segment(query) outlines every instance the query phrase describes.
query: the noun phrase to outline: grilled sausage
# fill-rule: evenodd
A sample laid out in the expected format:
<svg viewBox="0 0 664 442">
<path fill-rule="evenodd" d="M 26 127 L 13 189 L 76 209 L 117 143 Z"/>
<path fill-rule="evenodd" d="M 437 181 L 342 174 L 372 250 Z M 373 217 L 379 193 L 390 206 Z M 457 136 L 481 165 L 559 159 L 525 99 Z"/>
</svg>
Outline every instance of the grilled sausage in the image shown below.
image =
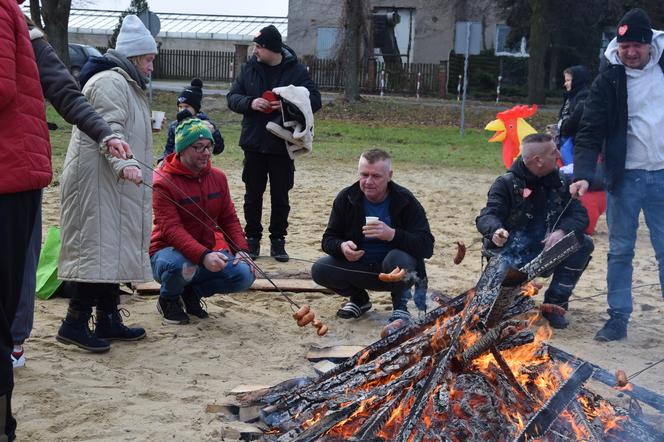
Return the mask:
<svg viewBox="0 0 664 442">
<path fill-rule="evenodd" d="M 455 256 L 453 260 L 454 264 L 456 265 L 460 264 L 463 260 L 465 256 L 466 252 L 466 247 L 464 243 L 460 241 L 456 241 L 457 247 L 457 251 Z"/>
<path fill-rule="evenodd" d="M 318 336 L 324 336 L 327 332 L 328 331 L 328 327 L 327 326 L 323 324 L 320 328 L 318 328 L 317 332 Z"/>
<path fill-rule="evenodd" d="M 619 387 L 625 387 L 628 383 L 627 377 L 626 373 L 622 370 L 618 370 L 615 372 L 616 382 Z"/>
<path fill-rule="evenodd" d="M 313 321 L 315 317 L 315 315 L 313 311 L 309 311 L 309 312 L 305 314 L 302 318 L 297 321 L 297 325 L 301 327 L 303 327 Z"/>
<path fill-rule="evenodd" d="M 395 319 L 397 320 L 391 322 L 384 327 L 383 328 L 380 333 L 381 340 L 382 339 L 383 339 L 399 330 L 400 329 L 405 325 L 403 320 L 401 319 Z"/>
<path fill-rule="evenodd" d="M 320 329 L 323 325 L 323 324 L 320 320 L 316 319 L 315 318 L 312 322 L 312 324 L 316 329 Z"/>
<path fill-rule="evenodd" d="M 378 276 L 379 280 L 385 282 L 397 282 L 401 281 L 405 277 L 406 273 L 405 269 L 401 269 L 397 266 L 392 272 L 388 273 L 380 273 Z"/>
<path fill-rule="evenodd" d="M 309 304 L 305 304 L 301 306 L 299 310 L 293 313 L 293 318 L 297 320 L 300 320 L 305 314 L 309 313 L 310 309 Z"/>
</svg>

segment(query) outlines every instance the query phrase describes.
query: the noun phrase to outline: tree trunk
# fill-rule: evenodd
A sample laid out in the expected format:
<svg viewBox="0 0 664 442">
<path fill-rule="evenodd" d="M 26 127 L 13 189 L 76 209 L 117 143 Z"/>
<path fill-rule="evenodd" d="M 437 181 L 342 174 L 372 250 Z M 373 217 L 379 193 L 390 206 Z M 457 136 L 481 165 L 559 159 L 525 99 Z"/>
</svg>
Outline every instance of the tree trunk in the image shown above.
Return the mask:
<svg viewBox="0 0 664 442">
<path fill-rule="evenodd" d="M 59 57 L 65 65 L 70 66 L 68 50 L 68 23 L 71 6 L 71 0 L 42 0 L 42 14 L 44 18 L 44 29 L 47 35 L 49 42 L 53 47 Z"/>
<path fill-rule="evenodd" d="M 529 0 L 532 12 L 530 28 L 530 41 L 528 71 L 528 104 L 544 104 L 546 100 L 545 93 L 545 64 L 547 51 L 551 42 L 550 24 L 546 21 L 549 14 L 551 0 Z"/>
<path fill-rule="evenodd" d="M 343 53 L 344 69 L 344 97 L 346 101 L 353 102 L 360 100 L 359 86 L 360 56 L 360 43 L 361 31 L 364 19 L 364 0 L 344 0 L 344 15 L 345 19 L 344 34 L 344 49 Z"/>
<path fill-rule="evenodd" d="M 34 24 L 41 29 L 43 29 L 43 24 L 42 24 L 40 7 L 39 0 L 30 0 L 30 17 Z"/>
</svg>

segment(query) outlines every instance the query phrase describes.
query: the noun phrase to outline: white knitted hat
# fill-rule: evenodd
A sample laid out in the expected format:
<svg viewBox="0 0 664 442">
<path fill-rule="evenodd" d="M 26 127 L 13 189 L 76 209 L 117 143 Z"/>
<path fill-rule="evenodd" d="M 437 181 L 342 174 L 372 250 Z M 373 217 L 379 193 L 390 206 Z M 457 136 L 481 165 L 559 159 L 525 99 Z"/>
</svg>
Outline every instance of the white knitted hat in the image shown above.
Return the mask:
<svg viewBox="0 0 664 442">
<path fill-rule="evenodd" d="M 136 15 L 127 15 L 123 20 L 121 28 L 117 38 L 115 50 L 126 57 L 130 57 L 148 54 L 158 54 L 156 42 L 148 30 Z"/>
</svg>

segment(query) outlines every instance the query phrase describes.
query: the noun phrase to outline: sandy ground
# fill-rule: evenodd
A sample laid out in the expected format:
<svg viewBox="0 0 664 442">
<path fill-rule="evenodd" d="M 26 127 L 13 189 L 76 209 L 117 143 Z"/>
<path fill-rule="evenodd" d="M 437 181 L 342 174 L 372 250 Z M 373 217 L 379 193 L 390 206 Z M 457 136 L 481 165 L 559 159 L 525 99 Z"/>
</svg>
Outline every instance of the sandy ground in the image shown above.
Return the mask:
<svg viewBox="0 0 664 442">
<path fill-rule="evenodd" d="M 140 324 L 147 329 L 148 338 L 136 343 L 115 343 L 108 354 L 94 355 L 56 343 L 54 336 L 66 310 L 67 300 L 37 301 L 34 330 L 26 346 L 27 366 L 16 371 L 15 412 L 19 422 L 18 440 L 232 440 L 232 433 L 224 429 L 229 415 L 206 412 L 206 405 L 232 403 L 229 391 L 239 384 L 274 384 L 293 377 L 315 374 L 305 355 L 310 347 L 343 344 L 366 345 L 376 340 L 391 308 L 388 293 L 371 295 L 375 308 L 359 321 L 341 321 L 334 316 L 343 298 L 317 293 L 291 295 L 299 302 L 309 302 L 331 331 L 321 339 L 309 328 L 301 329 L 292 321 L 287 303 L 277 294 L 250 292 L 226 296 L 216 296 L 207 300 L 211 318 L 182 326 L 164 326 L 155 308 L 156 297 L 123 296 L 123 305 L 133 313 L 127 322 Z M 474 243 L 461 266 L 453 266 L 454 241 L 462 240 L 469 244 L 479 238 L 473 220 L 485 202 L 487 188 L 495 177 L 436 169 L 406 168 L 395 165 L 395 181 L 410 188 L 425 206 L 436 240 L 435 254 L 428 264 L 430 287 L 454 295 L 474 285 L 480 273 L 479 243 Z M 607 316 L 605 296 L 570 303 L 570 328 L 554 333 L 553 344 L 612 371 L 620 368 L 631 374 L 664 357 L 664 303 L 658 286 L 635 289 L 635 310 L 626 340 L 609 344 L 594 342 L 593 337 Z M 352 165 L 338 171 L 333 165 L 316 163 L 315 156 L 299 163 L 292 199 L 291 226 L 287 249 L 294 258 L 314 259 L 320 255 L 320 240 L 333 198 L 340 188 L 356 179 Z M 587 297 L 605 290 L 607 230 L 603 217 L 594 236 L 596 247 L 593 260 L 577 286 L 576 297 Z M 645 227 L 640 230 L 634 275 L 634 285 L 657 283 L 657 266 Z M 635 378 L 635 383 L 664 394 L 664 365 L 660 365 Z M 310 264 L 296 260 L 281 265 L 269 258 L 260 258 L 257 263 L 267 271 L 308 271 Z M 58 222 L 58 189 L 50 188 L 45 195 L 44 227 Z M 234 198 L 241 216 L 242 185 L 239 170 L 231 168 L 228 172 Z M 600 391 L 614 398 L 609 388 Z"/>
</svg>

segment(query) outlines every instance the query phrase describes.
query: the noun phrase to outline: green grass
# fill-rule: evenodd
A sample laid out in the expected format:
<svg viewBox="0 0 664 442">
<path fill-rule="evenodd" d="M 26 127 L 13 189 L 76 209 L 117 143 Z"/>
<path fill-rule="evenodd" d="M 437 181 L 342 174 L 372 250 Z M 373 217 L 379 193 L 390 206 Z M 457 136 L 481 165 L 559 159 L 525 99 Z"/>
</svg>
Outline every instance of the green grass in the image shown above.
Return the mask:
<svg viewBox="0 0 664 442">
<path fill-rule="evenodd" d="M 387 149 L 399 163 L 427 167 L 443 167 L 499 173 L 503 170 L 501 160 L 501 144 L 486 142 L 491 135 L 482 129 L 487 122 L 495 118 L 496 108 L 491 107 L 491 103 L 470 103 L 467 107 L 465 137 L 460 136 L 458 125 L 459 115 L 458 103 L 452 101 L 432 100 L 419 101 L 399 98 L 371 98 L 363 102 L 351 105 L 338 101 L 328 102 L 316 115 L 314 147 L 314 154 L 306 161 L 354 162 L 361 151 L 376 147 Z M 224 154 L 214 158 L 215 164 L 228 168 L 241 166 L 242 153 L 238 146 L 242 116 L 227 109 L 225 97 L 206 97 L 203 103 L 203 109 L 215 123 L 220 124 L 226 147 Z M 54 185 L 57 185 L 71 134 L 71 127 L 48 105 L 47 118 L 58 125 L 58 129 L 50 132 L 53 151 Z M 155 92 L 153 96 L 152 109 L 165 111 L 170 123 L 175 116 L 177 93 Z M 529 121 L 535 127 L 543 131 L 545 124 L 555 118 L 556 108 L 542 109 Z M 154 134 L 153 142 L 155 159 L 161 155 L 167 134 L 167 130 Z"/>
</svg>

